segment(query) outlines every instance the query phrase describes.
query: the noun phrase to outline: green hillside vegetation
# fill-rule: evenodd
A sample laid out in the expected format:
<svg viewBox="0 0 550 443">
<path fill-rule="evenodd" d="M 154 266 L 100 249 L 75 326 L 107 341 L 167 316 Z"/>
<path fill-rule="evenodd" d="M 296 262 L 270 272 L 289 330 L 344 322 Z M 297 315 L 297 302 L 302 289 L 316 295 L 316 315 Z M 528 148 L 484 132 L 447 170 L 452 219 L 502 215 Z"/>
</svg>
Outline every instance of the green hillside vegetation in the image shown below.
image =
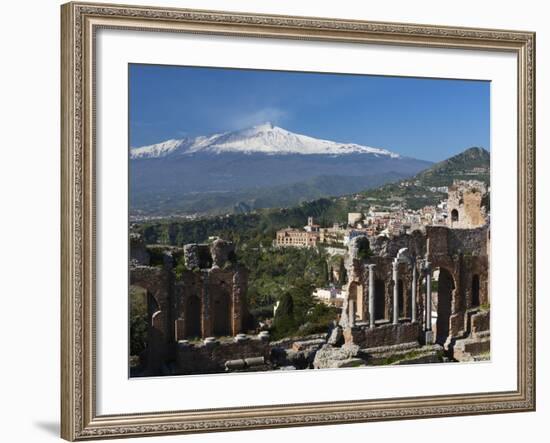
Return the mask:
<svg viewBox="0 0 550 443">
<path fill-rule="evenodd" d="M 336 221 L 345 222 L 349 206 L 347 200 L 343 198 L 339 199 L 322 198 L 301 204 L 292 208 L 272 209 L 266 209 L 247 214 L 236 214 L 202 218 L 194 220 L 180 220 L 176 219 L 142 223 L 135 225 L 135 230 L 142 234 L 147 244 L 167 244 L 179 246 L 189 243 L 202 243 L 207 241 L 209 237 L 217 236 L 234 242 L 237 247 L 270 247 L 276 230 L 286 227 L 303 227 L 308 216 L 313 216 L 317 222 L 324 226 L 330 226 Z"/>
<path fill-rule="evenodd" d="M 489 184 L 490 174 L 489 175 L 490 156 L 489 152 L 482 148 L 477 147 L 473 147 L 468 149 L 460 154 L 438 163 L 417 175 L 415 179 L 420 181 L 423 186 L 447 186 L 451 185 L 453 180 L 458 179 L 466 180 L 473 179 L 479 180 Z"/>
<path fill-rule="evenodd" d="M 196 192 L 182 195 L 176 192 L 170 194 L 165 190 L 161 193 L 150 193 L 142 192 L 140 199 L 133 198 L 132 205 L 136 205 L 141 209 L 135 210 L 136 214 L 164 214 L 175 213 L 198 214 L 205 216 L 211 216 L 232 213 L 247 213 L 265 208 L 276 208 L 296 206 L 301 203 L 317 199 L 344 195 L 372 188 L 406 177 L 404 173 L 391 172 L 386 174 L 374 174 L 366 176 L 349 176 L 327 175 L 314 177 L 306 181 L 276 186 L 229 192 Z M 146 206 L 147 210 L 142 209 Z"/>
<path fill-rule="evenodd" d="M 129 314 L 130 320 L 130 355 L 137 356 L 141 354 L 145 349 L 147 342 L 147 299 L 145 290 L 136 286 L 130 286 L 129 294 L 130 302 L 130 310 Z"/>
<path fill-rule="evenodd" d="M 482 148 L 472 147 L 457 155 L 434 165 L 411 178 L 388 184 L 372 190 L 368 190 L 360 194 L 358 201 L 363 203 L 355 203 L 361 209 L 365 210 L 372 205 L 389 207 L 393 205 L 403 205 L 408 208 L 416 210 L 428 205 L 434 205 L 446 198 L 446 193 L 433 188 L 451 186 L 454 180 L 479 180 L 489 185 L 490 175 L 490 153 Z"/>
<path fill-rule="evenodd" d="M 273 304 L 282 297 L 285 292 L 290 291 L 292 287 L 309 284 L 315 287 L 320 287 L 328 285 L 328 274 L 326 270 L 327 256 L 322 249 L 304 248 L 275 248 L 271 249 L 245 248 L 238 256 L 238 260 L 250 270 L 249 281 L 249 307 L 256 308 Z"/>
<path fill-rule="evenodd" d="M 275 231 L 287 227 L 303 228 L 308 216 L 313 216 L 318 224 L 326 228 L 336 222 L 343 223 L 347 220 L 347 212 L 366 211 L 372 206 L 383 207 L 402 205 L 412 209 L 419 209 L 427 205 L 434 205 L 446 198 L 446 193 L 430 189 L 431 187 L 450 186 L 455 179 L 477 179 L 489 184 L 489 153 L 483 149 L 474 147 L 446 160 L 436 164 L 412 178 L 385 185 L 353 195 L 312 200 L 290 208 L 260 209 L 249 213 L 207 217 L 194 220 L 165 219 L 161 221 L 136 224 L 137 231 L 141 232 L 148 244 L 160 243 L 180 246 L 187 243 L 206 242 L 209 237 L 217 236 L 234 242 L 239 247 L 269 247 L 275 235 Z"/>
</svg>

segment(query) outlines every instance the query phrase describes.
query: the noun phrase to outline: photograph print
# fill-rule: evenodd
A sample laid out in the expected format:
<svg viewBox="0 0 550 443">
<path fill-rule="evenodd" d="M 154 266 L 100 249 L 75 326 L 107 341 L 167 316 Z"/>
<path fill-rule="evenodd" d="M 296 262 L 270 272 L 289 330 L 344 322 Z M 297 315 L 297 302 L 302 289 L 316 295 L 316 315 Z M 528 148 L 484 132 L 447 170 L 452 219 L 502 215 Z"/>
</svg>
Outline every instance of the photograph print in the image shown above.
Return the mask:
<svg viewBox="0 0 550 443">
<path fill-rule="evenodd" d="M 490 360 L 490 81 L 201 67 L 130 64 L 128 99 L 129 121 L 129 295 L 129 377 L 165 376 L 354 368 L 416 364 L 471 364 Z"/>
</svg>

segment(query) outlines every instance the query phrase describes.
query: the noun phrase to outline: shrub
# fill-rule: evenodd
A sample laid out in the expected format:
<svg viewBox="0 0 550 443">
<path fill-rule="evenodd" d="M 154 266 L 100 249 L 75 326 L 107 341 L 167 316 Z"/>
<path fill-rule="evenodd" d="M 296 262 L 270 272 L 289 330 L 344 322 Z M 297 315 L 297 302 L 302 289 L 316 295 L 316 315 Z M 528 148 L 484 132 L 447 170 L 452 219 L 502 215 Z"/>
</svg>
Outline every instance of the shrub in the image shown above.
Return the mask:
<svg viewBox="0 0 550 443">
<path fill-rule="evenodd" d="M 296 324 L 294 316 L 294 302 L 290 293 L 286 292 L 282 297 L 276 311 L 273 323 L 274 337 L 283 337 L 296 330 Z"/>
</svg>

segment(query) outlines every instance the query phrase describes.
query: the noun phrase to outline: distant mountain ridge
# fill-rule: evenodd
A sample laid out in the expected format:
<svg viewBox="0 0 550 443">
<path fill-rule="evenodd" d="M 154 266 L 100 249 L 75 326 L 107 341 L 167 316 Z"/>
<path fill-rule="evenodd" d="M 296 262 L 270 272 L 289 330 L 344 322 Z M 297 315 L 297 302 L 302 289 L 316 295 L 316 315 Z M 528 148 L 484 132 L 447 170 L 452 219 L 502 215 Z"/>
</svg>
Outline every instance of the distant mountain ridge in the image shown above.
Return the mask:
<svg viewBox="0 0 550 443">
<path fill-rule="evenodd" d="M 366 190 L 361 193 L 361 198 L 372 204 L 385 206 L 394 203 L 404 204 L 410 209 L 419 209 L 427 205 L 434 205 L 446 198 L 447 194 L 445 188 L 453 184 L 454 180 L 479 180 L 490 186 L 490 153 L 483 148 L 472 147 L 443 161 L 436 163 L 412 177 L 386 184 L 374 189 Z"/>
<path fill-rule="evenodd" d="M 446 183 L 437 186 L 448 186 L 456 179 L 465 178 L 485 181 L 489 185 L 490 153 L 482 148 L 471 148 L 448 159 L 431 166 L 414 176 L 356 194 L 347 195 L 336 198 L 320 198 L 285 208 L 258 209 L 250 213 L 236 213 L 228 216 L 206 217 L 195 220 L 168 219 L 140 224 L 138 229 L 144 236 L 147 243 L 166 243 L 182 245 L 186 243 L 206 241 L 209 236 L 220 236 L 237 241 L 248 241 L 262 235 L 274 236 L 274 231 L 288 226 L 301 227 L 310 215 L 323 226 L 332 226 L 333 222 L 345 223 L 349 212 L 367 212 L 370 207 L 374 206 L 378 208 L 398 203 L 412 209 L 419 209 L 427 205 L 434 205 L 447 198 L 447 194 L 432 183 Z"/>
<path fill-rule="evenodd" d="M 185 214 L 214 215 L 270 207 L 288 207 L 311 199 L 349 194 L 413 175 L 431 165 L 430 162 L 402 156 L 386 149 L 369 147 L 351 143 L 339 143 L 292 133 L 268 123 L 244 130 L 193 139 L 171 140 L 159 144 L 138 148 L 132 148 L 130 152 L 130 200 L 131 214 L 137 216 Z"/>
<path fill-rule="evenodd" d="M 453 180 L 473 178 L 489 183 L 490 167 L 490 153 L 482 147 L 471 147 L 460 153 L 433 165 L 424 171 L 421 172 L 414 178 L 422 181 L 425 185 L 436 186 L 447 186 L 451 185 Z"/>
<path fill-rule="evenodd" d="M 131 148 L 130 155 L 131 159 L 159 158 L 180 155 L 189 155 L 197 153 L 213 153 L 217 154 L 230 153 L 243 153 L 247 154 L 260 153 L 271 155 L 296 154 L 307 155 L 322 154 L 320 155 L 370 154 L 378 156 L 387 156 L 393 158 L 401 158 L 399 154 L 383 149 L 351 143 L 343 143 L 315 138 L 308 136 L 291 132 L 268 122 L 263 124 L 240 130 L 200 137 L 167 140 L 153 145 Z"/>
</svg>

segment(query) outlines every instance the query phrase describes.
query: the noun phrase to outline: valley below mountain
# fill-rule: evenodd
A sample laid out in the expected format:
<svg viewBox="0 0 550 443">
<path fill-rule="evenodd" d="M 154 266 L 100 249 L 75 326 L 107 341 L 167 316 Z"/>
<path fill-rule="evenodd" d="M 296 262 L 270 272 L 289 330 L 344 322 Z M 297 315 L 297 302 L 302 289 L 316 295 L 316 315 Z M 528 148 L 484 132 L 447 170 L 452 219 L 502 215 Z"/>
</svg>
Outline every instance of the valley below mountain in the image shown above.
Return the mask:
<svg viewBox="0 0 550 443">
<path fill-rule="evenodd" d="M 490 153 L 483 148 L 473 147 L 447 159 L 434 164 L 411 177 L 355 193 L 336 197 L 313 199 L 294 206 L 255 210 L 248 213 L 238 213 L 215 216 L 202 216 L 191 220 L 185 217 L 160 217 L 151 221 L 144 220 L 134 226 L 135 231 L 140 233 L 148 244 L 164 244 L 181 245 L 192 242 L 201 243 L 214 236 L 231 240 L 236 244 L 256 247 L 261 244 L 269 246 L 277 229 L 288 227 L 302 227 L 307 217 L 314 217 L 321 226 L 329 227 L 336 223 L 345 223 L 348 212 L 359 212 L 366 213 L 372 206 L 385 209 L 400 207 L 416 210 L 428 205 L 436 205 L 447 197 L 447 188 L 456 180 L 477 180 L 483 182 L 490 190 Z M 484 205 L 490 209 L 489 193 Z"/>
<path fill-rule="evenodd" d="M 173 140 L 130 150 L 130 216 L 135 219 L 154 216 L 187 215 L 212 215 L 247 212 L 263 208 L 292 206 L 313 199 L 350 194 L 409 177 L 430 166 L 430 162 L 402 156 L 386 149 L 322 140 L 294 133 L 270 124 L 265 124 L 244 130 L 191 139 Z"/>
</svg>

